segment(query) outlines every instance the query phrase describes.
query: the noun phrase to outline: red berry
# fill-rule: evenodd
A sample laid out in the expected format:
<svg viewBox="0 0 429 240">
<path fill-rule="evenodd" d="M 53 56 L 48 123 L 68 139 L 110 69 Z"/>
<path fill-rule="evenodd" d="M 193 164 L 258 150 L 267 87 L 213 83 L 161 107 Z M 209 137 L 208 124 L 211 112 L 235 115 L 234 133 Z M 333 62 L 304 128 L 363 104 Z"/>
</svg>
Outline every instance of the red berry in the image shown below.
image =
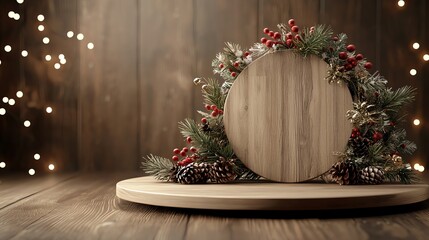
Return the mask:
<svg viewBox="0 0 429 240">
<path fill-rule="evenodd" d="M 190 143 L 192 142 L 192 138 L 188 136 L 186 139 L 187 142 Z"/>
<path fill-rule="evenodd" d="M 211 106 L 209 104 L 205 104 L 205 107 L 207 110 L 211 110 Z"/>
<path fill-rule="evenodd" d="M 218 113 L 222 115 L 223 114 L 223 110 L 219 110 Z"/>
<path fill-rule="evenodd" d="M 289 32 L 286 34 L 286 38 L 289 39 L 293 39 L 293 34 L 290 32 Z"/>
<path fill-rule="evenodd" d="M 244 54 L 246 57 L 250 55 L 250 52 L 246 51 Z"/>
<path fill-rule="evenodd" d="M 192 152 L 197 152 L 197 149 L 195 147 L 191 147 L 190 150 Z"/>
<path fill-rule="evenodd" d="M 301 39 L 300 35 L 295 35 L 295 39 L 299 41 L 301 40 Z"/>
<path fill-rule="evenodd" d="M 205 124 L 207 123 L 207 119 L 206 118 L 202 118 L 201 121 L 204 125 Z"/>
<path fill-rule="evenodd" d="M 269 31 L 268 36 L 273 37 L 274 36 L 274 32 L 273 31 Z"/>
<path fill-rule="evenodd" d="M 260 39 L 261 43 L 265 43 L 264 44 L 268 41 L 267 40 L 264 36 L 262 39 L 261 37 L 261 41 Z"/>
<path fill-rule="evenodd" d="M 237 67 L 235 68 L 239 67 L 239 62 L 234 62 L 233 66 L 234 64 L 234 67 Z"/>
<path fill-rule="evenodd" d="M 378 132 L 375 132 L 373 135 L 373 140 L 376 141 L 381 140 L 383 137 L 382 133 Z"/>
<path fill-rule="evenodd" d="M 267 40 L 265 44 L 266 44 L 267 47 L 272 47 L 274 42 L 271 40 Z"/>
<path fill-rule="evenodd" d="M 186 156 L 186 152 L 182 150 L 181 152 L 180 150 L 180 155 L 182 156 Z"/>
<path fill-rule="evenodd" d="M 353 128 L 352 131 L 355 132 L 359 132 L 359 129 L 357 128 Z"/>
<path fill-rule="evenodd" d="M 389 125 L 389 126 L 393 126 L 391 127 L 395 126 L 395 123 L 394 122 L 390 122 Z"/>
<path fill-rule="evenodd" d="M 219 68 L 222 69 L 224 68 L 224 66 L 221 62 L 221 64 L 219 64 Z"/>
<path fill-rule="evenodd" d="M 351 135 L 351 138 L 355 138 L 356 136 L 355 132 L 354 134 L 353 132 Z"/>
<path fill-rule="evenodd" d="M 266 35 L 267 34 L 270 32 L 269 28 L 264 28 L 263 31 Z"/>
<path fill-rule="evenodd" d="M 213 111 L 219 113 L 219 109 L 218 108 L 214 108 L 216 109 L 213 109 Z"/>
<path fill-rule="evenodd" d="M 315 27 L 313 25 L 310 29 L 310 31 L 314 31 L 315 29 Z"/>
<path fill-rule="evenodd" d="M 344 66 L 347 71 L 354 69 L 352 68 L 354 67 L 350 64 L 347 64 Z"/>
<path fill-rule="evenodd" d="M 356 56 L 356 60 L 362 60 L 363 59 L 363 55 L 361 54 L 357 54 Z"/>
<path fill-rule="evenodd" d="M 294 26 L 291 28 L 292 32 L 298 33 L 297 32 L 299 31 L 299 27 L 298 26 Z"/>
<path fill-rule="evenodd" d="M 182 151 L 186 153 L 190 150 L 186 147 L 183 147 Z"/>
<path fill-rule="evenodd" d="M 291 47 L 293 43 L 293 40 L 291 39 L 287 39 L 286 41 L 286 45 L 289 47 Z"/>
<path fill-rule="evenodd" d="M 401 144 L 401 146 L 403 149 L 406 148 L 406 144 Z"/>
<path fill-rule="evenodd" d="M 357 61 L 352 61 L 351 63 L 353 67 L 356 67 L 357 65 Z"/>
<path fill-rule="evenodd" d="M 365 68 L 367 69 L 371 69 L 373 65 L 371 62 L 366 62 L 364 65 Z"/>
<path fill-rule="evenodd" d="M 212 117 L 217 117 L 219 113 L 218 111 L 213 111 L 211 114 Z"/>
<path fill-rule="evenodd" d="M 339 58 L 345 60 L 343 59 L 347 59 L 347 53 L 345 52 L 340 52 L 339 54 Z"/>
<path fill-rule="evenodd" d="M 347 62 L 351 63 L 357 60 L 356 59 L 355 57 L 349 57 L 347 60 Z"/>
<path fill-rule="evenodd" d="M 295 24 L 295 20 L 293 19 L 289 19 L 288 23 L 290 27 L 294 26 Z"/>
<path fill-rule="evenodd" d="M 275 32 L 274 35 L 275 40 L 276 39 L 280 39 L 281 38 L 281 34 L 279 32 Z"/>
<path fill-rule="evenodd" d="M 179 154 L 180 153 L 180 149 L 176 148 L 173 150 L 174 155 L 175 154 Z"/>
<path fill-rule="evenodd" d="M 217 107 L 216 105 L 211 105 L 210 110 L 214 110 L 218 108 Z"/>
<path fill-rule="evenodd" d="M 339 38 L 335 36 L 335 37 L 332 38 L 333 41 L 338 41 L 339 39 Z"/>
<path fill-rule="evenodd" d="M 232 72 L 231 75 L 232 77 L 236 77 L 237 73 L 236 72 Z"/>
<path fill-rule="evenodd" d="M 230 70 L 228 71 L 233 72 L 233 69 L 231 68 L 228 69 Z"/>
<path fill-rule="evenodd" d="M 174 161 L 178 161 L 179 159 L 179 157 L 177 156 L 173 156 L 172 159 Z"/>
<path fill-rule="evenodd" d="M 351 52 L 355 51 L 355 45 L 351 44 L 346 47 L 347 51 Z"/>
</svg>

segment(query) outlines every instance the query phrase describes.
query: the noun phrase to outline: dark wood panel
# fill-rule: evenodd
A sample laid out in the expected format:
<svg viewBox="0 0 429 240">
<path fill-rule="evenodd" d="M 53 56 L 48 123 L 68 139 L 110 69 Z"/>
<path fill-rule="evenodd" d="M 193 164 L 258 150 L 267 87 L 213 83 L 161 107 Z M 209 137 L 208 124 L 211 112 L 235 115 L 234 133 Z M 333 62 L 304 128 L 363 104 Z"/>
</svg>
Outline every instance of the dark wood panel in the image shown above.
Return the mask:
<svg viewBox="0 0 429 240">
<path fill-rule="evenodd" d="M 187 117 L 191 117 L 193 113 L 192 102 L 193 79 L 195 71 L 195 41 L 193 35 L 194 12 L 192 0 L 180 1 L 161 1 L 152 0 L 139 2 L 139 60 L 138 64 L 140 85 L 139 92 L 140 136 L 141 156 L 153 153 L 169 158 L 172 153 L 172 149 L 176 147 L 183 147 L 184 143 L 179 132 L 177 123 Z"/>
<path fill-rule="evenodd" d="M 80 46 L 81 62 L 78 115 L 79 119 L 78 139 L 79 143 L 79 168 L 85 170 L 110 169 L 133 169 L 137 166 L 139 149 L 137 138 L 139 129 L 138 110 L 139 99 L 138 94 L 137 38 L 138 34 L 137 21 L 138 10 L 136 1 L 88 1 L 81 0 L 79 4 L 79 32 L 83 33 L 85 37 Z M 95 44 L 95 49 L 89 52 L 86 46 L 89 40 Z"/>
</svg>

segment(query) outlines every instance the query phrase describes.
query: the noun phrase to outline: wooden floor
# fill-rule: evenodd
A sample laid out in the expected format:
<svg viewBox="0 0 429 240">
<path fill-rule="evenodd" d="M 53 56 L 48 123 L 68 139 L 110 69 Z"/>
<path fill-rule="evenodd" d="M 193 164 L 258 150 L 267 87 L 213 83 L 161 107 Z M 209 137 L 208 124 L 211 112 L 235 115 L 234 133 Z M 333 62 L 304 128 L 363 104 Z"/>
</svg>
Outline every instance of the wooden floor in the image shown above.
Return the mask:
<svg viewBox="0 0 429 240">
<path fill-rule="evenodd" d="M 86 174 L 75 173 L 55 176 L 0 176 L 0 239 L 198 239 L 308 239 L 428 239 L 429 231 L 429 201 L 414 205 L 393 208 L 356 210 L 352 211 L 295 212 L 253 212 L 209 211 L 161 208 L 122 201 L 115 197 L 115 185 L 118 180 L 139 176 L 139 174 L 110 173 Z"/>
</svg>

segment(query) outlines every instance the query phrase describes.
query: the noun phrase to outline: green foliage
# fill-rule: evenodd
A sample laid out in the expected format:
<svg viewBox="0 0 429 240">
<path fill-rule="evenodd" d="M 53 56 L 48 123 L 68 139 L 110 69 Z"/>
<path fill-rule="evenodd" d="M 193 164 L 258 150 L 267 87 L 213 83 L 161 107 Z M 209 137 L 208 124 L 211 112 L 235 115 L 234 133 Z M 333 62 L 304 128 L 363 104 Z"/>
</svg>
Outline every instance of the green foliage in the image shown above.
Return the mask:
<svg viewBox="0 0 429 240">
<path fill-rule="evenodd" d="M 331 42 L 333 32 L 331 28 L 323 25 L 315 26 L 314 31 L 312 31 L 308 28 L 305 28 L 299 35 L 301 39 L 294 42 L 298 52 L 305 57 L 311 54 L 322 57 L 321 56 L 329 42 Z"/>
<path fill-rule="evenodd" d="M 157 179 L 166 181 L 170 180 L 170 171 L 174 166 L 174 164 L 168 159 L 161 157 L 150 154 L 141 163 L 141 167 L 145 173 L 153 176 Z"/>
</svg>

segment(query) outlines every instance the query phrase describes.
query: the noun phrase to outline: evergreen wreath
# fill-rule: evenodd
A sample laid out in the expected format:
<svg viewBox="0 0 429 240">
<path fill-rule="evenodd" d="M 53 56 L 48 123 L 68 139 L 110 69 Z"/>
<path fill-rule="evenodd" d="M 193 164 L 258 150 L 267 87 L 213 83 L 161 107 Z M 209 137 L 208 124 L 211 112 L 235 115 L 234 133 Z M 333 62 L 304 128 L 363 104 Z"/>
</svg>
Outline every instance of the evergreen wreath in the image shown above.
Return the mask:
<svg viewBox="0 0 429 240">
<path fill-rule="evenodd" d="M 249 169 L 237 158 L 227 138 L 223 123 L 223 109 L 228 92 L 237 76 L 254 60 L 270 52 L 283 51 L 292 51 L 305 57 L 311 54 L 318 56 L 329 65 L 325 80 L 332 84 L 347 84 L 353 99 L 353 109 L 347 111 L 347 117 L 354 126 L 345 151 L 337 153 L 339 161 L 326 173 L 320 177 L 326 181 L 333 181 L 339 184 L 376 184 L 387 182 L 411 183 L 418 180 L 410 165 L 401 156 L 414 153 L 417 145 L 406 139 L 406 131 L 397 125 L 404 121 L 405 115 L 399 113 L 402 108 L 414 100 L 415 89 L 405 86 L 395 90 L 387 87 L 387 80 L 378 73 L 371 74 L 368 70 L 372 68 L 372 63 L 366 60 L 362 54 L 356 52 L 356 47 L 352 44 L 347 44 L 347 34 L 333 35 L 332 28 L 322 25 L 301 29 L 295 24 L 295 19 L 290 19 L 287 24 L 279 24 L 277 33 L 267 28 L 263 29 L 268 38 L 263 37 L 248 50 L 244 50 L 237 44 L 227 43 L 223 52 L 218 53 L 212 62 L 213 72 L 223 78 L 223 82 L 208 78 L 196 78 L 192 81 L 197 85 L 201 85 L 206 111 L 198 111 L 202 116 L 201 121 L 197 122 L 191 119 L 186 119 L 179 123 L 179 128 L 189 147 L 175 148 L 171 160 L 163 157 L 151 155 L 147 156 L 142 163 L 142 170 L 160 180 L 169 181 L 187 184 L 212 182 L 223 183 L 241 179 L 256 180 L 261 177 Z"/>
</svg>

